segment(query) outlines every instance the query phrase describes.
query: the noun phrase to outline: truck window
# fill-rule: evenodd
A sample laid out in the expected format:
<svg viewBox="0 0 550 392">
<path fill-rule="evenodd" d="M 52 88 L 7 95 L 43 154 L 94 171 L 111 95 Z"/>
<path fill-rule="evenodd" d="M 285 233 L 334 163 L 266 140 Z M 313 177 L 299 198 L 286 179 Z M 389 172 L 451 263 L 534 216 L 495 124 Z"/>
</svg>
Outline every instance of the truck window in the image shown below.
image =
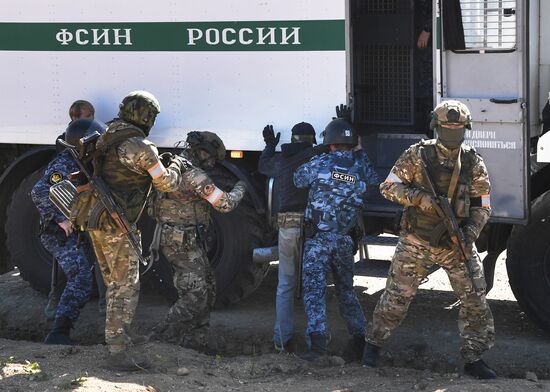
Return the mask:
<svg viewBox="0 0 550 392">
<path fill-rule="evenodd" d="M 469 51 L 497 52 L 515 50 L 516 46 L 516 0 L 459 0 L 460 7 L 456 7 L 456 1 L 444 2 L 442 8 L 444 24 L 449 24 L 453 26 L 444 26 L 444 34 L 450 37 L 445 37 L 446 49 Z M 456 15 L 448 15 L 452 12 Z"/>
</svg>

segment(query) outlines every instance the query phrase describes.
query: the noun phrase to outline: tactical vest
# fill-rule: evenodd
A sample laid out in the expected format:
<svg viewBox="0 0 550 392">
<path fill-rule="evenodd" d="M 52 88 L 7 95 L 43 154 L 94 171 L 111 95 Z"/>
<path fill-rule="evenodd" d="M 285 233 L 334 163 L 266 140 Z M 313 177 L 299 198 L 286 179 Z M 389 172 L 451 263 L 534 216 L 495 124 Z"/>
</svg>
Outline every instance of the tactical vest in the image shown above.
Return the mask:
<svg viewBox="0 0 550 392">
<path fill-rule="evenodd" d="M 121 162 L 117 152 L 117 147 L 126 140 L 133 137 L 145 137 L 144 133 L 138 128 L 130 124 L 120 121 L 116 121 L 109 125 L 108 129 L 98 140 L 96 148 L 102 152 L 94 161 L 94 174 L 102 177 L 109 187 L 116 202 L 124 211 L 129 222 L 136 222 L 144 208 L 152 183 L 150 176 L 146 174 L 141 175 L 131 170 Z"/>
<path fill-rule="evenodd" d="M 356 224 L 359 211 L 363 206 L 367 186 L 363 175 L 364 169 L 363 164 L 352 158 L 337 156 L 333 155 L 331 165 L 320 169 L 318 177 L 313 183 L 309 195 L 308 205 L 305 214 L 305 218 L 316 226 L 318 230 L 332 232 L 344 235 L 348 233 Z"/>
<path fill-rule="evenodd" d="M 446 235 L 446 229 L 444 223 L 435 211 L 422 211 L 416 206 L 406 207 L 404 219 L 407 228 L 424 240 L 429 241 L 432 246 L 437 247 L 450 248 L 451 245 Z M 470 205 L 470 198 L 469 193 L 472 176 L 472 171 L 475 164 L 475 153 L 473 149 L 462 147 L 461 156 L 461 168 L 453 197 L 450 203 L 453 208 L 458 222 L 461 223 L 465 218 L 469 217 Z M 449 168 L 440 164 L 438 158 L 435 144 L 423 142 L 420 146 L 425 150 L 427 161 L 426 163 L 435 184 L 434 184 L 439 195 L 448 196 L 449 187 L 454 168 Z M 422 184 L 420 184 L 423 189 L 428 190 L 429 186 L 424 175 Z"/>
<path fill-rule="evenodd" d="M 150 216 L 154 217 L 157 222 L 181 226 L 199 226 L 208 227 L 210 219 L 210 204 L 196 193 L 190 185 L 195 173 L 195 167 L 199 167 L 197 159 L 186 149 L 180 155 L 189 161 L 194 167 L 190 167 L 189 170 L 182 174 L 181 181 L 177 189 L 173 192 L 165 193 L 155 192 L 149 203 L 149 208 L 148 212 Z"/>
</svg>

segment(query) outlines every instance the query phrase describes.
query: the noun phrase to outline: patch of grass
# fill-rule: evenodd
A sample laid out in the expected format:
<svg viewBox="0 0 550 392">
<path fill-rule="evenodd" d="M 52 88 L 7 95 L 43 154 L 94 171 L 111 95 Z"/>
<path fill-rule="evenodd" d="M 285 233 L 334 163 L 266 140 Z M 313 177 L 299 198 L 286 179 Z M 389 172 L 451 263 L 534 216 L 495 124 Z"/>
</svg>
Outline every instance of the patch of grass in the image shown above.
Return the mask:
<svg viewBox="0 0 550 392">
<path fill-rule="evenodd" d="M 40 366 L 38 362 L 33 362 L 31 363 L 30 361 L 26 360 L 27 368 L 26 370 L 33 372 L 40 372 L 41 370 Z"/>
<path fill-rule="evenodd" d="M 43 381 L 49 378 L 49 376 L 44 372 L 42 370 L 38 362 L 31 362 L 27 360 L 24 362 L 26 362 L 25 371 L 30 374 L 29 377 L 29 381 Z"/>
</svg>

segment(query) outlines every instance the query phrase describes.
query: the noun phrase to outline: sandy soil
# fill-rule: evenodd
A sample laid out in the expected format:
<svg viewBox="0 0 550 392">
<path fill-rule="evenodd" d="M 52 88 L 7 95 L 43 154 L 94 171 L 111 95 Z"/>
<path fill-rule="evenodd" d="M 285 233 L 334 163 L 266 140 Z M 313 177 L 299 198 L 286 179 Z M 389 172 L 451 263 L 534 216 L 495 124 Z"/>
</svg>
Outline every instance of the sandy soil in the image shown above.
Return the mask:
<svg viewBox="0 0 550 392">
<path fill-rule="evenodd" d="M 490 296 L 497 327 L 497 344 L 485 357 L 501 377 L 494 381 L 478 381 L 464 376 L 458 350 L 460 343 L 456 325 L 457 309 L 448 307 L 455 298 L 444 275 L 438 270 L 422 287 L 410 310 L 408 317 L 384 350 L 382 365 L 379 369 L 364 368 L 357 363 L 345 363 L 340 357 L 348 338 L 338 313 L 332 287 L 328 288 L 328 311 L 332 338 L 330 346 L 333 357 L 324 363 L 311 364 L 291 355 L 273 353 L 271 342 L 276 278 L 276 270 L 271 271 L 259 290 L 250 298 L 234 306 L 217 310 L 213 313 L 207 354 L 164 343 L 148 343 L 142 347 L 154 364 L 152 370 L 127 373 L 116 373 L 100 367 L 107 351 L 103 343 L 103 320 L 93 300 L 86 306 L 72 334 L 78 346 L 47 346 L 40 343 L 50 327 L 42 312 L 47 299 L 33 290 L 13 271 L 0 277 L 0 391 L 51 391 L 60 390 L 105 391 L 317 391 L 472 391 L 513 391 L 550 390 L 550 340 L 548 335 L 526 320 L 510 292 L 502 265 L 497 269 L 496 287 Z M 140 332 L 147 332 L 164 314 L 169 306 L 164 298 L 150 296 L 142 296 L 134 326 Z M 385 279 L 357 276 L 356 289 L 369 319 Z M 300 341 L 305 322 L 301 303 L 297 302 L 295 310 L 297 329 L 296 339 Z M 371 257 L 387 258 L 392 250 L 382 248 L 371 251 Z M 304 344 L 300 343 L 298 349 L 304 351 Z"/>
</svg>

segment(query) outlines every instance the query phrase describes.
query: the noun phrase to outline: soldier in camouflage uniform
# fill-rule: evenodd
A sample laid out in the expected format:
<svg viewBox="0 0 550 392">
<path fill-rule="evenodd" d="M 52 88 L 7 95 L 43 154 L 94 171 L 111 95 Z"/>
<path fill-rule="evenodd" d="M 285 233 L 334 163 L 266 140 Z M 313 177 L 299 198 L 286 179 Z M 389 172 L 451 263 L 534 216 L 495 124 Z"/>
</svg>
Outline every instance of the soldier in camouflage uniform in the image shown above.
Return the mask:
<svg viewBox="0 0 550 392">
<path fill-rule="evenodd" d="M 146 139 L 160 109 L 159 103 L 153 95 L 145 91 L 135 91 L 125 97 L 119 107 L 119 117 L 110 122 L 106 132 L 97 140 L 96 147 L 101 154 L 94 161 L 94 173 L 102 177 L 110 189 L 116 202 L 123 210 L 129 222 L 137 222 L 144 208 L 152 187 L 161 192 L 175 191 L 182 175 L 188 165 L 181 157 L 174 157 L 165 164 L 161 163 L 156 146 Z M 131 353 L 127 350 L 131 342 L 129 328 L 134 316 L 138 300 L 139 290 L 139 260 L 122 231 L 107 214 L 103 213 L 99 220 L 98 228 L 89 228 L 93 245 L 107 288 L 107 304 L 105 334 L 105 339 L 109 349 L 109 356 L 106 362 L 106 367 L 118 370 L 130 370 L 149 366 L 145 357 L 136 352 Z"/>
<path fill-rule="evenodd" d="M 323 144 L 330 146 L 330 152 L 315 157 L 298 168 L 294 175 L 294 183 L 299 188 L 310 187 L 307 206 L 305 211 L 306 229 L 306 238 L 302 270 L 304 307 L 307 315 L 307 333 L 310 339 L 310 350 L 303 359 L 314 360 L 326 355 L 328 331 L 326 316 L 326 280 L 328 272 L 332 272 L 341 315 L 346 323 L 349 332 L 356 344 L 362 347 L 367 323 L 357 297 L 353 289 L 354 241 L 349 233 L 356 225 L 366 199 L 367 186 L 377 184 L 377 177 L 364 150 L 351 151 L 357 144 L 358 139 L 351 125 L 343 119 L 335 119 L 326 126 Z"/>
<path fill-rule="evenodd" d="M 36 183 L 31 192 L 31 196 L 40 214 L 42 230 L 40 237 L 42 244 L 51 254 L 62 270 L 66 279 L 66 283 L 59 298 L 59 302 L 55 304 L 55 319 L 53 328 L 44 341 L 47 344 L 73 344 L 69 336 L 71 327 L 78 317 L 81 309 L 88 301 L 92 288 L 92 277 L 91 266 L 85 254 L 83 246 L 77 246 L 78 239 L 77 234 L 73 232 L 71 223 L 59 210 L 49 198 L 49 190 L 52 185 L 67 179 L 69 174 L 79 171 L 78 166 L 68 151 L 64 150 L 57 155 L 48 165 L 42 178 Z M 89 132 L 104 132 L 105 125 L 93 120 L 78 120 L 71 123 L 64 134 L 64 140 L 70 144 L 74 144 Z"/>
<path fill-rule="evenodd" d="M 486 299 L 482 266 L 473 246 L 490 215 L 490 185 L 487 170 L 480 155 L 472 148 L 463 144 L 465 129 L 471 127 L 470 111 L 459 101 L 444 101 L 433 110 L 431 127 L 437 132 L 437 140 L 423 141 L 412 146 L 404 152 L 395 164 L 386 180 L 379 187 L 384 197 L 405 207 L 399 241 L 394 255 L 385 290 L 379 300 L 374 312 L 372 327 L 368 333 L 362 364 L 376 366 L 380 348 L 404 318 L 418 287 L 434 265 L 439 265 L 446 271 L 452 286 L 461 303 L 459 314 L 459 330 L 463 340 L 461 351 L 465 364 L 465 373 L 481 378 L 493 378 L 497 375 L 481 359 L 481 354 L 494 344 L 494 327 L 493 318 Z M 456 246 L 452 243 L 441 219 L 434 208 L 435 201 L 429 192 L 421 154 L 422 149 L 425 154 L 427 167 L 439 193 L 448 197 L 463 231 L 469 251 L 471 276 Z"/>
<path fill-rule="evenodd" d="M 194 165 L 183 174 L 181 182 L 176 191 L 162 195 L 157 195 L 150 208 L 150 213 L 157 221 L 157 232 L 161 251 L 174 268 L 173 282 L 178 292 L 178 298 L 169 311 L 165 319 L 154 328 L 153 338 L 195 348 L 205 347 L 210 313 L 215 301 L 215 280 L 210 266 L 205 247 L 205 235 L 208 228 L 212 208 L 221 213 L 227 213 L 235 209 L 244 196 L 246 189 L 243 181 L 238 181 L 230 192 L 225 192 L 218 187 L 205 171 L 214 168 L 215 163 L 225 159 L 226 152 L 223 142 L 214 132 L 190 132 L 186 141 L 187 147 L 181 154 Z"/>
</svg>

